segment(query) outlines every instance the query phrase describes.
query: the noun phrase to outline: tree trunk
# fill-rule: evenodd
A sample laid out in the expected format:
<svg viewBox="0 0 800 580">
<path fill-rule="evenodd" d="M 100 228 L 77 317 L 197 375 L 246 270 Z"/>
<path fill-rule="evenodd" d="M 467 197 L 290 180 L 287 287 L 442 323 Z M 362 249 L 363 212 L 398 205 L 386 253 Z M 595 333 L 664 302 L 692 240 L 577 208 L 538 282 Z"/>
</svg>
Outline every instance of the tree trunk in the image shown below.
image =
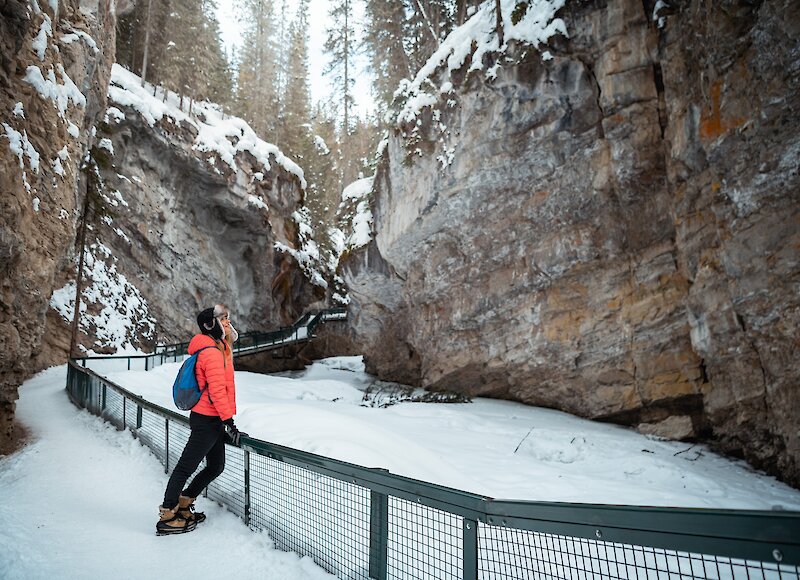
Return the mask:
<svg viewBox="0 0 800 580">
<path fill-rule="evenodd" d="M 142 86 L 145 86 L 149 51 L 149 40 L 151 24 L 152 0 L 148 0 L 145 27 L 145 36 L 144 51 L 141 78 L 142 76 Z"/>
<path fill-rule="evenodd" d="M 90 201 L 90 189 L 92 180 L 88 173 L 86 177 L 87 183 L 81 219 L 78 243 L 79 243 L 79 260 L 76 278 L 76 288 L 74 312 L 71 327 L 70 352 L 70 357 L 74 358 L 80 355 L 77 351 L 77 337 L 79 325 L 80 308 L 82 288 L 83 271 L 87 223 Z"/>
<path fill-rule="evenodd" d="M 348 32 L 349 20 L 349 1 L 346 0 L 345 4 L 344 25 L 344 101 L 344 116 L 343 139 L 342 144 L 344 149 L 346 149 L 349 135 L 349 60 L 350 52 Z"/>
<path fill-rule="evenodd" d="M 466 6 L 467 0 L 457 0 L 456 5 L 457 6 L 456 11 L 456 25 L 460 26 L 465 23 L 466 17 Z"/>
<path fill-rule="evenodd" d="M 496 31 L 498 39 L 498 48 L 503 47 L 503 24 L 501 6 L 501 0 L 495 0 L 496 22 Z"/>
</svg>

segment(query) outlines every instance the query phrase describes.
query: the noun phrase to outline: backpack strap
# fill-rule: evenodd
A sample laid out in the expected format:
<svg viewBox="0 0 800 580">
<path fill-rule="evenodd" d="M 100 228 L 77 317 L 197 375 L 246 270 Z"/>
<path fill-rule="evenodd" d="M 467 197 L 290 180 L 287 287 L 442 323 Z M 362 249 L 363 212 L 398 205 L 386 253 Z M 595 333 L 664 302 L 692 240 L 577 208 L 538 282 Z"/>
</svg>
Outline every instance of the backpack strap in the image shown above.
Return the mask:
<svg viewBox="0 0 800 580">
<path fill-rule="evenodd" d="M 216 345 L 214 346 L 207 346 L 202 348 L 198 350 L 195 354 L 198 355 L 198 359 L 197 359 L 199 362 L 199 353 L 204 350 L 212 348 L 217 349 Z M 208 387 L 208 381 L 207 381 L 205 386 L 201 391 L 201 397 L 202 399 L 202 394 L 207 391 Z M 209 401 L 213 406 L 213 401 L 211 400 L 210 393 L 206 393 L 208 394 Z"/>
</svg>

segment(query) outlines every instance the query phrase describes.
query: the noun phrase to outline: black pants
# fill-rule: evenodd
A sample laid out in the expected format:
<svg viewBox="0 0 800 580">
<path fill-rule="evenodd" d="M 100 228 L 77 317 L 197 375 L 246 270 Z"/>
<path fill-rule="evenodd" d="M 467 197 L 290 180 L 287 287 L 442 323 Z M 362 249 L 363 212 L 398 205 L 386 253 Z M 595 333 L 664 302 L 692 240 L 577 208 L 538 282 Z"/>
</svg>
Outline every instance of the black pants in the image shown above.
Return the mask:
<svg viewBox="0 0 800 580">
<path fill-rule="evenodd" d="M 223 472 L 225 465 L 225 433 L 223 424 L 220 417 L 203 415 L 198 413 L 192 412 L 189 420 L 191 432 L 185 448 L 172 473 L 166 488 L 163 507 L 173 508 L 178 504 L 179 496 L 197 497 L 207 485 L 215 479 Z M 191 475 L 197 468 L 205 456 L 207 462 L 206 467 L 197 474 L 189 485 L 182 491 L 183 486 Z"/>
</svg>

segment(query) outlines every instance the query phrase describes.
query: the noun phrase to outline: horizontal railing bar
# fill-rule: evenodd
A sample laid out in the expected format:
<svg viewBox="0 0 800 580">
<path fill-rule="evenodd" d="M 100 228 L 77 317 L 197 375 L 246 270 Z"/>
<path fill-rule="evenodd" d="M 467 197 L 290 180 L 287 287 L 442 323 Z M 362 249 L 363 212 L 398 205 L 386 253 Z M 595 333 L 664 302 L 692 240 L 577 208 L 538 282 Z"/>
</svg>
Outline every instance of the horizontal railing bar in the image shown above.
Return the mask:
<svg viewBox="0 0 800 580">
<path fill-rule="evenodd" d="M 581 537 L 610 542 L 649 546 L 675 550 L 773 562 L 773 551 L 779 549 L 782 563 L 795 565 L 800 563 L 800 512 L 632 506 L 616 505 L 489 500 L 486 506 L 486 523 L 540 532 Z"/>
<path fill-rule="evenodd" d="M 776 541 L 780 538 L 793 537 L 800 547 L 800 512 L 720 509 L 714 508 L 689 508 L 654 506 L 640 506 L 554 502 L 508 501 L 493 500 L 486 511 L 494 519 L 513 517 L 528 519 L 557 521 L 605 527 L 622 527 L 630 529 L 699 535 L 711 533 L 735 539 L 751 539 L 768 542 Z M 763 527 L 765 519 L 770 519 L 774 526 Z M 703 526 L 698 528 L 698 515 L 702 516 Z"/>
</svg>

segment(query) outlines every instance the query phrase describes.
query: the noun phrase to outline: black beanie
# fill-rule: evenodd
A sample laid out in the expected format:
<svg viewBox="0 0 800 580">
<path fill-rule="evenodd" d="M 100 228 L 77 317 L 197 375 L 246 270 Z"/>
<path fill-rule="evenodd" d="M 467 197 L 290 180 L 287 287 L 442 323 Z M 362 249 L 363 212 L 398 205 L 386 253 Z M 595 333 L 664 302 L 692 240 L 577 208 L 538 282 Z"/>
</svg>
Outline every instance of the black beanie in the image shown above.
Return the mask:
<svg viewBox="0 0 800 580">
<path fill-rule="evenodd" d="M 224 331 L 219 321 L 214 316 L 214 307 L 205 309 L 198 314 L 197 321 L 201 333 L 211 336 L 214 340 L 222 340 L 224 335 Z"/>
</svg>

